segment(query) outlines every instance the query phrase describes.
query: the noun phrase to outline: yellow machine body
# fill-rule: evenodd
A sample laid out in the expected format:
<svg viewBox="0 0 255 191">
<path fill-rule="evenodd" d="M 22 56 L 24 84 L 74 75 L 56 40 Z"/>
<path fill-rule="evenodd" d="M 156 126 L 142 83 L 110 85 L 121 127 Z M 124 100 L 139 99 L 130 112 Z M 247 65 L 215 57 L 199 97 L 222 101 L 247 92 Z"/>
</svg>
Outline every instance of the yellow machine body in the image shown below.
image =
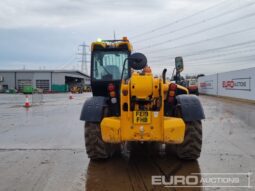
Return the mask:
<svg viewBox="0 0 255 191">
<path fill-rule="evenodd" d="M 182 118 L 164 116 L 164 101 L 166 98 L 168 89 L 171 82 L 163 83 L 163 79 L 154 77 L 151 73 L 141 74 L 134 72 L 128 81 L 122 81 L 120 93 L 120 104 L 121 112 L 120 117 L 104 117 L 100 124 L 103 141 L 110 143 L 119 143 L 127 141 L 137 141 L 141 142 L 146 141 L 154 141 L 166 143 L 180 144 L 184 141 L 185 128 L 185 124 Z M 178 85 L 178 88 L 188 92 L 185 88 Z"/>
</svg>

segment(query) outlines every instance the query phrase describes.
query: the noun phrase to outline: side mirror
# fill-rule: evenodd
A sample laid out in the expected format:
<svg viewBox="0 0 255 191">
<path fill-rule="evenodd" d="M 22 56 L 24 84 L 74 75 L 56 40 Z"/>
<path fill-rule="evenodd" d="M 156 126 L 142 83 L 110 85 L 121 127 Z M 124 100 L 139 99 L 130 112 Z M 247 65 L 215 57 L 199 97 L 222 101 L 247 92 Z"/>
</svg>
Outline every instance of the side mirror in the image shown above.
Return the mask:
<svg viewBox="0 0 255 191">
<path fill-rule="evenodd" d="M 128 63 L 132 69 L 136 70 L 140 70 L 144 68 L 147 64 L 147 59 L 145 55 L 141 53 L 135 53 L 131 54 L 128 58 Z"/>
<path fill-rule="evenodd" d="M 178 73 L 182 72 L 184 68 L 183 59 L 182 57 L 176 57 L 175 60 L 175 66 L 176 70 Z"/>
</svg>

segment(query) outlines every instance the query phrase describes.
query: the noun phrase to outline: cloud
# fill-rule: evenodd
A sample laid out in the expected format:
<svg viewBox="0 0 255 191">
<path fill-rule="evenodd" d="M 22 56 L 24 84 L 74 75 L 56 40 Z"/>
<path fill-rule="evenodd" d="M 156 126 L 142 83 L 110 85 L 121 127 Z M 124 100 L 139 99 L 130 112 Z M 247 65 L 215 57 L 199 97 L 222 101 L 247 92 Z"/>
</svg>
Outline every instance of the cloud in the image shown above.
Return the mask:
<svg viewBox="0 0 255 191">
<path fill-rule="evenodd" d="M 3 28 L 32 27 L 64 27 L 79 26 L 83 24 L 92 23 L 88 20 L 96 21 L 100 19 L 112 19 L 112 17 L 117 16 L 123 18 L 126 20 L 131 17 L 135 19 L 141 15 L 145 16 L 151 14 L 153 15 L 153 11 L 161 9 L 163 10 L 165 5 L 167 1 L 165 0 L 160 1 L 154 0 L 148 1 L 144 0 L 136 1 L 132 0 L 128 1 L 123 1 L 109 0 L 105 1 L 99 0 L 50 0 L 52 1 L 36 0 L 31 1 L 29 0 L 2 0 L 0 3 L 0 27 Z"/>
<path fill-rule="evenodd" d="M 236 7 L 241 7 L 247 3 L 253 2 L 250 0 L 241 1 L 235 0 L 224 1 L 220 0 L 143 0 L 54 0 L 49 1 L 41 0 L 0 0 L 0 68 L 10 65 L 19 67 L 25 65 L 35 67 L 42 64 L 51 67 L 67 63 L 70 57 L 72 57 L 70 64 L 77 64 L 76 54 L 78 45 L 84 41 L 88 44 L 99 37 L 109 39 L 113 37 L 113 31 L 116 31 L 117 37 L 128 36 L 133 41 L 137 40 L 134 36 L 145 32 L 169 23 L 174 23 L 163 30 L 159 31 L 143 36 L 143 38 L 157 37 L 157 38 L 133 44 L 136 49 L 166 40 L 178 38 L 185 35 L 186 37 L 149 49 L 143 51 L 147 56 L 153 68 L 157 73 L 161 72 L 163 66 L 173 67 L 173 60 L 168 60 L 177 55 L 186 55 L 196 51 L 208 49 L 254 39 L 253 31 L 231 36 L 224 38 L 184 47 L 156 53 L 154 51 L 159 48 L 169 48 L 213 37 L 250 26 L 255 26 L 253 22 L 254 18 L 246 19 L 233 24 L 195 35 L 188 35 L 195 32 L 238 17 L 253 12 L 253 6 L 232 13 L 207 22 L 206 19 Z M 206 22 L 163 36 L 159 35 L 197 22 L 203 20 Z M 187 63 L 188 72 L 196 72 L 198 67 L 192 67 L 191 63 L 198 57 L 189 57 L 184 59 Z M 203 66 L 201 64 L 200 70 L 204 72 L 218 72 L 220 66 L 214 67 L 209 65 Z M 180 21 L 176 21 L 198 12 L 216 4 L 221 4 L 217 7 L 203 12 L 194 17 L 189 17 Z M 153 57 L 165 57 L 170 58 L 159 62 L 153 61 Z M 211 53 L 208 56 L 218 55 Z M 213 61 L 211 58 L 205 62 Z M 220 67 L 223 70 L 228 68 Z M 233 67 L 237 68 L 236 63 Z"/>
</svg>

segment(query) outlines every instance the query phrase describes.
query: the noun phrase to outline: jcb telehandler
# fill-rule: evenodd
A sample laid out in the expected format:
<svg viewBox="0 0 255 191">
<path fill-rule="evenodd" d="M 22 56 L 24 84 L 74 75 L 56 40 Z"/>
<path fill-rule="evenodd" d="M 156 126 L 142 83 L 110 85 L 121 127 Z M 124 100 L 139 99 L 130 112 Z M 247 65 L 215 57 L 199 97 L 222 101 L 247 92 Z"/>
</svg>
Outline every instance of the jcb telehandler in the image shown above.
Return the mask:
<svg viewBox="0 0 255 191">
<path fill-rule="evenodd" d="M 80 119 L 85 121 L 85 146 L 89 159 L 99 159 L 111 157 L 114 152 L 120 148 L 125 149 L 127 144 L 136 142 L 141 143 L 149 142 L 164 145 L 165 151 L 175 153 L 180 159 L 196 159 L 200 156 L 202 141 L 202 127 L 201 120 L 204 119 L 204 113 L 200 102 L 196 96 L 190 95 L 187 89 L 175 83 L 165 80 L 166 70 L 163 71 L 162 77 L 154 77 L 144 55 L 140 53 L 131 54 L 132 47 L 128 39 L 125 37 L 120 40 L 105 40 L 92 43 L 91 64 L 91 84 L 93 97 L 87 100 L 84 105 L 81 114 Z M 183 62 L 181 56 L 175 59 L 177 72 L 183 71 Z"/>
</svg>

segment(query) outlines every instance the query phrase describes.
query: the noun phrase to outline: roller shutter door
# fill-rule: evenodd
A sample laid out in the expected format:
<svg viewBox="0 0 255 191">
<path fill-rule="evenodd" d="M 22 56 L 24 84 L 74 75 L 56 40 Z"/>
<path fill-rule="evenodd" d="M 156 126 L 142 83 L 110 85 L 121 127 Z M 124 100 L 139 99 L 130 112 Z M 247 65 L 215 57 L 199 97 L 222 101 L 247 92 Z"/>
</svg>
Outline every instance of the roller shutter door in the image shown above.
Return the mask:
<svg viewBox="0 0 255 191">
<path fill-rule="evenodd" d="M 24 86 L 32 86 L 32 80 L 18 80 L 18 90 L 21 91 L 22 91 Z"/>
<path fill-rule="evenodd" d="M 45 90 L 43 91 L 48 91 L 49 89 L 49 80 L 36 80 L 36 88 L 39 88 Z"/>
</svg>

